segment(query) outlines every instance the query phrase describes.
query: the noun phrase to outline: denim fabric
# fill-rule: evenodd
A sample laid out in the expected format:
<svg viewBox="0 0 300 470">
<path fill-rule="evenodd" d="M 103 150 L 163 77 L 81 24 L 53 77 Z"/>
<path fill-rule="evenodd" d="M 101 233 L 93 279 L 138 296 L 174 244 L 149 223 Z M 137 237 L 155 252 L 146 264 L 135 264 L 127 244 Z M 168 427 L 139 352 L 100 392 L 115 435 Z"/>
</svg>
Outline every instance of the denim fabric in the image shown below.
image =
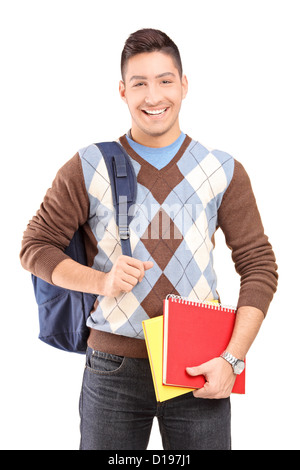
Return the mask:
<svg viewBox="0 0 300 470">
<path fill-rule="evenodd" d="M 140 359 L 123 357 L 97 351 L 88 348 L 80 400 L 81 434 L 80 450 L 142 450 L 147 449 L 154 416 L 157 416 L 164 450 L 231 450 L 231 412 L 230 399 L 214 400 L 207 400 L 194 398 L 193 394 L 189 393 L 161 403 L 157 403 L 148 359 Z"/>
</svg>

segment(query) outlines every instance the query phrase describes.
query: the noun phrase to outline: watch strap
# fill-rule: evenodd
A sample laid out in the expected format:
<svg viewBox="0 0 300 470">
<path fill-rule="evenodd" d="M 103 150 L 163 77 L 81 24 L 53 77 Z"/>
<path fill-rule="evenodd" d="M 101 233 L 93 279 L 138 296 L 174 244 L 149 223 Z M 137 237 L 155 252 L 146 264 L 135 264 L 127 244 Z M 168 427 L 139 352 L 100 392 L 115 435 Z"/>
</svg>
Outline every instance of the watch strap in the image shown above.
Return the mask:
<svg viewBox="0 0 300 470">
<path fill-rule="evenodd" d="M 234 368 L 234 366 L 238 360 L 237 358 L 236 358 L 228 352 L 226 351 L 225 351 L 221 354 L 220 358 L 221 357 L 231 364 Z"/>
</svg>

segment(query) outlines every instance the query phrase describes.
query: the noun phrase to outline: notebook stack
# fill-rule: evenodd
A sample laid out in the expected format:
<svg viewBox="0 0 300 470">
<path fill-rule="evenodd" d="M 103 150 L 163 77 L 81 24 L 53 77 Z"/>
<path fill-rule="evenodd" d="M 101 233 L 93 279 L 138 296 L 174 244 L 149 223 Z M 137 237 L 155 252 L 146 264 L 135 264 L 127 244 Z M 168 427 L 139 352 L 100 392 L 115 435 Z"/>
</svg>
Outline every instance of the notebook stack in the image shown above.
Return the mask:
<svg viewBox="0 0 300 470">
<path fill-rule="evenodd" d="M 163 315 L 144 321 L 143 326 L 147 348 L 157 400 L 161 402 L 203 387 L 206 379 L 201 375 L 197 376 L 190 376 L 186 371 L 186 367 L 194 367 L 220 356 L 226 348 L 231 338 L 235 322 L 236 309 L 222 306 L 217 302 L 198 302 L 171 295 L 164 300 L 164 306 Z M 245 371 L 237 377 L 232 392 L 239 394 L 245 394 Z"/>
</svg>

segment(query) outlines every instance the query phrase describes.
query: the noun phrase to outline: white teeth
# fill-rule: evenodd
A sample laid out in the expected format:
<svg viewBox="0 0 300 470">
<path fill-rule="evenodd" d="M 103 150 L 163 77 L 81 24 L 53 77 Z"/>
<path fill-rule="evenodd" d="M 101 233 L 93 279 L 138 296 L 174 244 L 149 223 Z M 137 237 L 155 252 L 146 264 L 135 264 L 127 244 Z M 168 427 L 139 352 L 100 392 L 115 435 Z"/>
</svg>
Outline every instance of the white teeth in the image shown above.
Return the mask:
<svg viewBox="0 0 300 470">
<path fill-rule="evenodd" d="M 151 110 L 145 110 L 146 113 L 152 115 L 157 115 L 161 114 L 166 111 L 167 108 L 165 108 L 161 110 L 155 110 L 149 111 Z"/>
</svg>

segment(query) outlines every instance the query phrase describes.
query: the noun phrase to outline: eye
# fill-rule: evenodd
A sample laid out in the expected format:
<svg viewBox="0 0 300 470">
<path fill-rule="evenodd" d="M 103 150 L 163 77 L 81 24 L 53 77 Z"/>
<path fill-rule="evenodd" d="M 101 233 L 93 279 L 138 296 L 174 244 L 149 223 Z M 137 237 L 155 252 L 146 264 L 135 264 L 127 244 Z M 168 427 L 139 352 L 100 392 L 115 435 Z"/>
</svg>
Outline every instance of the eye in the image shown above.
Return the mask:
<svg viewBox="0 0 300 470">
<path fill-rule="evenodd" d="M 133 87 L 140 87 L 146 84 L 142 83 L 144 82 L 140 82 L 135 84 L 134 83 Z"/>
<path fill-rule="evenodd" d="M 171 84 L 172 82 L 168 80 L 164 80 L 163 79 L 162 84 Z"/>
</svg>

